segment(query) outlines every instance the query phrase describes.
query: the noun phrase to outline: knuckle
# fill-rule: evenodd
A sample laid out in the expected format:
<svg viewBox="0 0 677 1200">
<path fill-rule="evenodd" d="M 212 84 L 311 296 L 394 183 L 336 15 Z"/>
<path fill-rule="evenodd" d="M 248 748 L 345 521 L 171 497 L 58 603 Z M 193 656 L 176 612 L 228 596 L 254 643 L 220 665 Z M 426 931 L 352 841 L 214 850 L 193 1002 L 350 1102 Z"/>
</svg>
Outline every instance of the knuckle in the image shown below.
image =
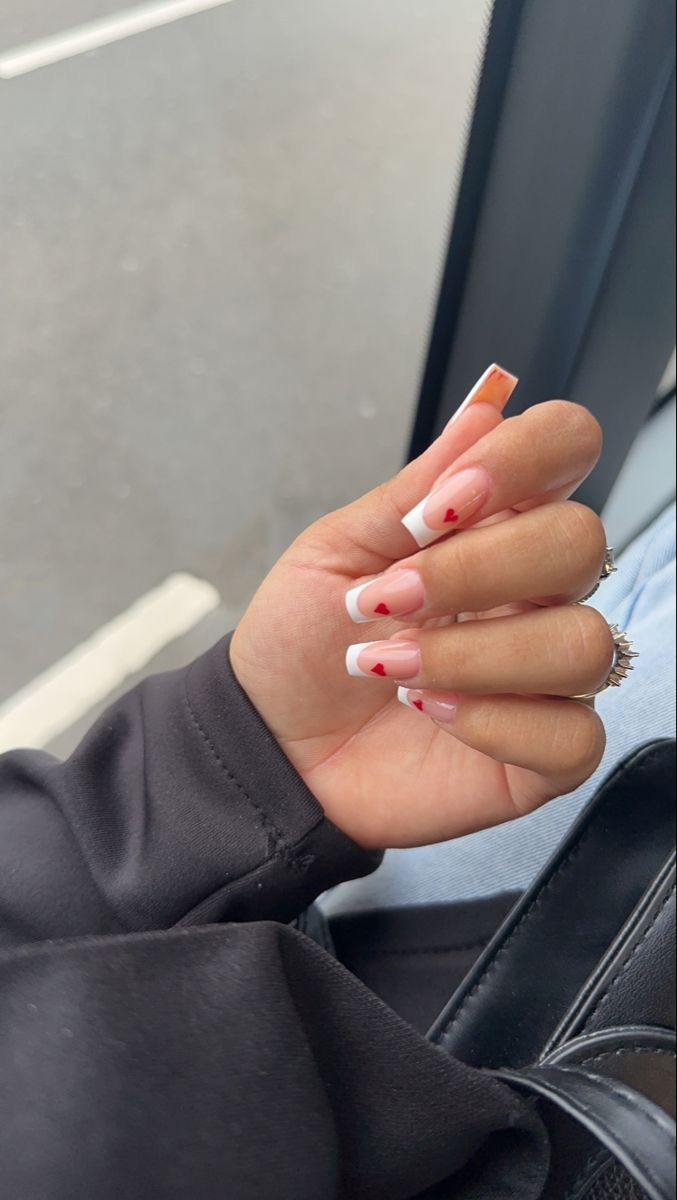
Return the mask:
<svg viewBox="0 0 677 1200">
<path fill-rule="evenodd" d="M 456 582 L 473 580 L 481 566 L 478 559 L 477 539 L 459 536 L 452 538 L 438 548 L 436 554 L 429 556 L 434 572 L 438 577 L 438 583 L 444 581 L 444 589 L 449 600 L 454 600 L 450 593 L 459 591 Z"/>
</svg>

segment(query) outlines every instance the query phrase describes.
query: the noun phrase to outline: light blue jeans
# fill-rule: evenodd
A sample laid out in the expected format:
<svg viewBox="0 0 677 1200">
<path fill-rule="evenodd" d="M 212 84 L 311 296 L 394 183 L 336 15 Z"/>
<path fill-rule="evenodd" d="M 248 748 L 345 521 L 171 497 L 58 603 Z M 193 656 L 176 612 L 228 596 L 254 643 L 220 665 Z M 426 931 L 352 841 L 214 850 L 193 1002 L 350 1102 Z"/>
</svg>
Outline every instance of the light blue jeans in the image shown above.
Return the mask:
<svg viewBox="0 0 677 1200">
<path fill-rule="evenodd" d="M 641 654 L 633 673 L 620 689 L 610 689 L 599 698 L 598 709 L 606 724 L 608 741 L 604 759 L 596 774 L 575 792 L 558 799 L 530 816 L 488 831 L 429 847 L 388 851 L 382 865 L 371 877 L 338 887 L 321 900 L 326 913 L 415 904 L 445 903 L 527 888 L 582 808 L 614 765 L 637 747 L 659 737 L 675 737 L 675 508 L 673 504 L 621 555 L 618 572 L 605 582 L 592 601 L 609 620 L 627 630 Z"/>
</svg>

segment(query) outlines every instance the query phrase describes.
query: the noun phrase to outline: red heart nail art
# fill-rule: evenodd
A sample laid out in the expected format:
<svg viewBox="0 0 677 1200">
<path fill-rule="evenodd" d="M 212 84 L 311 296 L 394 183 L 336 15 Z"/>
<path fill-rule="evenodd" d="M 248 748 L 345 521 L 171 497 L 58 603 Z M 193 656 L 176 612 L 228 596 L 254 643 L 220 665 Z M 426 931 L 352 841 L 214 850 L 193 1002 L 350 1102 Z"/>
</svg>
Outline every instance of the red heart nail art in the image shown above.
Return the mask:
<svg viewBox="0 0 677 1200">
<path fill-rule="evenodd" d="M 373 610 L 377 614 L 386 615 L 390 615 L 390 610 L 384 602 L 378 604 L 378 606 Z"/>
<path fill-rule="evenodd" d="M 423 712 L 423 700 L 417 699 L 412 701 L 412 705 L 421 712 Z"/>
<path fill-rule="evenodd" d="M 448 509 L 444 519 L 444 523 L 455 523 L 459 521 L 459 516 L 456 511 L 452 508 Z"/>
<path fill-rule="evenodd" d="M 379 676 L 386 677 L 386 671 L 382 663 L 377 663 L 372 669 L 371 667 L 371 672 Z"/>
</svg>

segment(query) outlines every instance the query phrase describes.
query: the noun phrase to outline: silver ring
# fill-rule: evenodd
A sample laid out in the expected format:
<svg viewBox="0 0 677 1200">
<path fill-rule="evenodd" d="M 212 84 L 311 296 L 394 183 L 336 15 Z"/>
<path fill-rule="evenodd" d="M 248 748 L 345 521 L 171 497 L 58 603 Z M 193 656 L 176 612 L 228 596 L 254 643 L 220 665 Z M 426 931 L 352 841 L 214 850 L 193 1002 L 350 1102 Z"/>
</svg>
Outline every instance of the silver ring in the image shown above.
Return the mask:
<svg viewBox="0 0 677 1200">
<path fill-rule="evenodd" d="M 608 578 L 619 569 L 615 566 L 615 551 L 614 547 L 608 546 L 606 548 L 605 557 L 601 573 L 598 581 L 590 592 L 575 603 L 581 604 L 585 603 L 589 600 L 596 594 L 600 587 L 602 582 Z"/>
<path fill-rule="evenodd" d="M 620 687 L 623 682 L 634 668 L 633 660 L 639 657 L 626 633 L 617 625 L 609 625 L 615 646 L 614 661 L 609 676 L 603 685 L 595 691 L 587 694 L 574 696 L 573 699 L 580 700 L 590 700 L 601 694 L 612 687 Z"/>
</svg>

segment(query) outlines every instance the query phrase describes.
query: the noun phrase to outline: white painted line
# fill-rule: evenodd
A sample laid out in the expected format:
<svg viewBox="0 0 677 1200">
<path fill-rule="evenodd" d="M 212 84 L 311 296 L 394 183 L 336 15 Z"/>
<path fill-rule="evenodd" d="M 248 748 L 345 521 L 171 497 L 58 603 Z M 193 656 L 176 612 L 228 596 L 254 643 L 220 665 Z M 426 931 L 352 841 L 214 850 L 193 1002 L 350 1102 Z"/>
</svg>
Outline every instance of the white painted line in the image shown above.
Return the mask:
<svg viewBox="0 0 677 1200">
<path fill-rule="evenodd" d="M 233 0 L 157 0 L 157 2 L 146 3 L 19 47 L 0 55 L 0 78 L 7 80 L 171 23 L 189 16 L 225 5 Z"/>
<path fill-rule="evenodd" d="M 112 693 L 127 677 L 140 670 L 168 643 L 185 633 L 220 604 L 220 596 L 211 584 L 187 574 L 174 574 L 158 587 L 152 590 L 0 706 L 0 753 L 20 747 L 42 748 Z"/>
</svg>

